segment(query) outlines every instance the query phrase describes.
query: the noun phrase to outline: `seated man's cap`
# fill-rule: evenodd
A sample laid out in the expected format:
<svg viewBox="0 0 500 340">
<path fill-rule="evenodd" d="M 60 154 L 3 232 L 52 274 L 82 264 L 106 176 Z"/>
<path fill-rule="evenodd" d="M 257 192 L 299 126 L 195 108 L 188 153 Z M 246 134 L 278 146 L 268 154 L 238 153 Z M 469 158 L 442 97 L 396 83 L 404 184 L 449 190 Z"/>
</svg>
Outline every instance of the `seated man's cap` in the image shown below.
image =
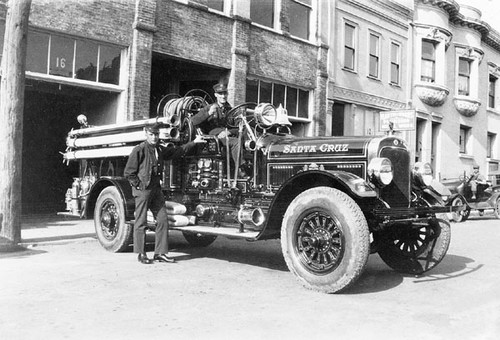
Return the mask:
<svg viewBox="0 0 500 340">
<path fill-rule="evenodd" d="M 147 125 L 145 128 L 146 131 L 153 133 L 159 133 L 162 126 L 163 125 L 159 123 L 155 123 L 153 124 Z"/>
<path fill-rule="evenodd" d="M 479 169 L 479 165 L 475 165 L 474 164 L 473 169 Z"/>
<path fill-rule="evenodd" d="M 227 85 L 222 83 L 219 83 L 213 86 L 213 88 L 214 92 L 217 93 L 228 92 Z"/>
</svg>

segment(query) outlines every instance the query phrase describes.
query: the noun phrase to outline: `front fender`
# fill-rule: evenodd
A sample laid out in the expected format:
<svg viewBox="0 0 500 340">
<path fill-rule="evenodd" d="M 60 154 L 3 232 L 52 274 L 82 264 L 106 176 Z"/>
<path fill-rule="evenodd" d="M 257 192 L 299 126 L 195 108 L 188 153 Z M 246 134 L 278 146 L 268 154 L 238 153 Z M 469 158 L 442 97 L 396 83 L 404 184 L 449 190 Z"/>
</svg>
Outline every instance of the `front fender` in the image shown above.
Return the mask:
<svg viewBox="0 0 500 340">
<path fill-rule="evenodd" d="M 304 191 L 314 187 L 325 186 L 334 188 L 344 192 L 355 200 L 359 204 L 376 204 L 371 200 L 377 200 L 377 195 L 374 189 L 370 186 L 361 178 L 351 173 L 330 171 L 313 170 L 301 172 L 290 178 L 284 183 L 275 195 L 270 205 L 263 233 L 258 237 L 262 239 L 278 237 L 280 231 L 282 218 L 290 204 L 296 196 Z"/>
<path fill-rule="evenodd" d="M 440 193 L 439 193 L 435 190 L 431 188 L 428 187 L 422 190 L 422 198 L 424 199 L 431 204 L 434 205 L 438 204 L 439 205 L 444 206 L 447 204 L 446 203 L 443 199 Z M 447 202 L 451 202 L 450 198 Z"/>
</svg>

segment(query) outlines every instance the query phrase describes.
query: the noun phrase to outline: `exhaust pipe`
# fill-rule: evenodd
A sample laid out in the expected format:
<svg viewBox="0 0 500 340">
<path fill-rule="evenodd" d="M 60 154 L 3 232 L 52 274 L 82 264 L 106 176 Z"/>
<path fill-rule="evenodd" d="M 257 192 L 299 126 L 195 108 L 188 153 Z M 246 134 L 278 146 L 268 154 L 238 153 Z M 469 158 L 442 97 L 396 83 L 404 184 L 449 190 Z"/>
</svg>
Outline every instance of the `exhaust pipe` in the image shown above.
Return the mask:
<svg viewBox="0 0 500 340">
<path fill-rule="evenodd" d="M 261 208 L 257 207 L 258 208 L 252 207 L 241 207 L 239 211 L 238 212 L 238 221 L 242 224 L 249 224 L 253 225 L 257 227 L 261 226 L 265 221 L 265 217 L 263 212 Z"/>
</svg>

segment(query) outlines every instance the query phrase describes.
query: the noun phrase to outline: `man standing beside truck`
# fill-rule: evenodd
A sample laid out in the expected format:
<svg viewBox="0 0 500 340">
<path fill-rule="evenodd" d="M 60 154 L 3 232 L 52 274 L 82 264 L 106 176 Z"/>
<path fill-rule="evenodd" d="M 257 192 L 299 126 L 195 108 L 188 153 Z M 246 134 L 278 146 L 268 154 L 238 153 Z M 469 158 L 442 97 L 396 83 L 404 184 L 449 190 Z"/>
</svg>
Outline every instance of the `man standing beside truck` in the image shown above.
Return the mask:
<svg viewBox="0 0 500 340">
<path fill-rule="evenodd" d="M 146 140 L 135 147 L 132 151 L 125 166 L 124 175 L 128 180 L 132 188 L 132 193 L 135 199 L 135 219 L 133 235 L 133 242 L 134 252 L 138 254 L 138 261 L 143 264 L 150 264 L 156 261 L 167 263 L 172 263 L 176 261 L 168 256 L 168 219 L 164 196 L 161 189 L 161 181 L 163 170 L 163 164 L 165 160 L 179 158 L 194 147 L 195 143 L 201 143 L 206 142 L 198 136 L 194 141 L 181 146 L 165 146 L 159 143 L 159 135 L 161 124 L 156 123 L 145 127 Z M 145 249 L 145 233 L 147 226 L 147 212 L 150 208 L 157 222 L 155 233 L 155 249 L 153 259 L 148 258 Z"/>
</svg>

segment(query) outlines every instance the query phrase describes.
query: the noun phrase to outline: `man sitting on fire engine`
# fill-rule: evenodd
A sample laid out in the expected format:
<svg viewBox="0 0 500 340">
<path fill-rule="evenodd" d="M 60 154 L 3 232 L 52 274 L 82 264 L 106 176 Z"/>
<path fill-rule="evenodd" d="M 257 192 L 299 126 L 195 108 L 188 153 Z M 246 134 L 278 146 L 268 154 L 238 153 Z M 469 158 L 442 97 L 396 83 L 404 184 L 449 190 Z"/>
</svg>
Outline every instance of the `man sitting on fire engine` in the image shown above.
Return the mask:
<svg viewBox="0 0 500 340">
<path fill-rule="evenodd" d="M 191 119 L 194 127 L 200 129 L 203 133 L 217 136 L 223 145 L 230 150 L 234 165 L 240 167 L 243 163 L 242 157 L 238 157 L 240 150 L 238 136 L 237 138 L 238 128 L 229 128 L 227 114 L 232 108 L 227 100 L 228 94 L 228 89 L 226 84 L 221 83 L 217 83 L 213 88 L 216 99 L 215 103 L 205 106 L 196 114 Z"/>
</svg>

